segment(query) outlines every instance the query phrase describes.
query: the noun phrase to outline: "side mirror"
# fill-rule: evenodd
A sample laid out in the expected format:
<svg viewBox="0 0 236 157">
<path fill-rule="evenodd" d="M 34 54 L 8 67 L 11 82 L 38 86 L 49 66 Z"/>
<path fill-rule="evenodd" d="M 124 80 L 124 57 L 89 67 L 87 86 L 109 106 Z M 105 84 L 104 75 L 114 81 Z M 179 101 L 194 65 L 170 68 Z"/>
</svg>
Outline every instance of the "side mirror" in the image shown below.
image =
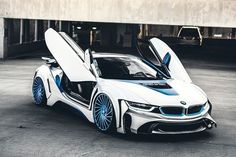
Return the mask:
<svg viewBox="0 0 236 157">
<path fill-rule="evenodd" d="M 93 59 L 91 49 L 87 49 L 84 54 L 84 61 L 87 67 L 90 68 L 90 66 L 93 62 Z"/>
<path fill-rule="evenodd" d="M 169 70 L 170 59 L 171 61 L 171 56 L 168 51 L 167 53 L 164 57 L 163 59 L 163 63 Z"/>
</svg>

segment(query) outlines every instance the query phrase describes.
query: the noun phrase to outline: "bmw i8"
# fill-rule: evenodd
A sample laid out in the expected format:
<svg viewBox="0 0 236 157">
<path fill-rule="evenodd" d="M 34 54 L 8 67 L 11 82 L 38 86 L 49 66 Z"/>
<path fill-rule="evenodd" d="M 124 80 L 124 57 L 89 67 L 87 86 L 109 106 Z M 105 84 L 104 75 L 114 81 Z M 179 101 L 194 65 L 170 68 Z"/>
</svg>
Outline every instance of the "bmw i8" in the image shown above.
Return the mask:
<svg viewBox="0 0 236 157">
<path fill-rule="evenodd" d="M 153 38 L 148 41 L 148 47 L 155 57 L 152 59 L 145 58 L 145 52 L 139 56 L 135 56 L 126 54 L 106 53 L 93 52 L 90 50 L 83 51 L 77 43 L 64 32 L 57 32 L 50 28 L 45 33 L 45 39 L 47 46 L 53 57 L 54 58 L 42 58 L 46 63 L 38 68 L 35 73 L 33 80 L 32 91 L 35 104 L 40 106 L 47 105 L 52 106 L 57 102 L 62 102 L 80 111 L 89 121 L 93 123 L 100 132 L 108 132 L 115 131 L 121 133 L 150 134 L 180 134 L 200 132 L 211 128 L 217 124 L 211 116 L 212 106 L 207 96 L 201 88 L 194 84 L 179 59 L 170 47 L 158 38 Z M 159 64 L 154 63 L 155 60 Z"/>
</svg>

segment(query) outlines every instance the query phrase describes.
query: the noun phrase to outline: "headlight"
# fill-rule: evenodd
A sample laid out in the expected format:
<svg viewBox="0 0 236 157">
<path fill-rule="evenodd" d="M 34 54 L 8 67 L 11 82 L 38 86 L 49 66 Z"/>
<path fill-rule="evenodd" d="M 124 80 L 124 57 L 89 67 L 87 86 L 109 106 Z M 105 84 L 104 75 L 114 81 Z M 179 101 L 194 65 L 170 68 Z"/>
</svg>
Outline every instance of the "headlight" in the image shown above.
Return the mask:
<svg viewBox="0 0 236 157">
<path fill-rule="evenodd" d="M 152 110 L 154 106 L 148 104 L 138 103 L 137 102 L 125 101 L 128 105 L 130 109 L 138 110 L 147 111 L 151 111 Z"/>
<path fill-rule="evenodd" d="M 209 100 L 204 104 L 204 109 L 208 109 L 208 111 L 211 115 L 212 105 Z"/>
<path fill-rule="evenodd" d="M 209 101 L 207 101 L 203 106 L 204 109 L 208 108 L 210 105 L 209 106 Z"/>
</svg>

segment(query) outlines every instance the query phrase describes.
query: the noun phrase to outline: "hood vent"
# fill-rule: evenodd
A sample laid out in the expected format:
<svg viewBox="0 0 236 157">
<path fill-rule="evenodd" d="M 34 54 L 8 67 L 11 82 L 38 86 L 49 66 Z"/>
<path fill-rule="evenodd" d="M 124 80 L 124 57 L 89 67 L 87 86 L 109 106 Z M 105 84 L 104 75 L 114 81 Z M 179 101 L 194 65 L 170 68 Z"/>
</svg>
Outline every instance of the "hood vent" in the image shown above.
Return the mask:
<svg viewBox="0 0 236 157">
<path fill-rule="evenodd" d="M 166 83 L 142 83 L 140 84 L 148 87 L 158 89 L 156 88 L 161 89 L 171 89 L 172 87 Z"/>
<path fill-rule="evenodd" d="M 178 95 L 178 94 L 171 86 L 166 83 L 142 83 L 140 84 L 149 88 L 165 95 L 174 96 Z"/>
</svg>

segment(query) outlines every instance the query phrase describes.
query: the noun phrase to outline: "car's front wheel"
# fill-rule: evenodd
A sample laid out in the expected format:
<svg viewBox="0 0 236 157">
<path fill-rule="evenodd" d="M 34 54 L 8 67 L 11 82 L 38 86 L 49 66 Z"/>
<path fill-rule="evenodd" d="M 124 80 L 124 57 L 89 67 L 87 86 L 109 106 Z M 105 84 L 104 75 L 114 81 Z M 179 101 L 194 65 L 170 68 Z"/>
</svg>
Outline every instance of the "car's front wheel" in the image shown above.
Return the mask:
<svg viewBox="0 0 236 157">
<path fill-rule="evenodd" d="M 32 89 L 33 95 L 34 100 L 36 105 L 41 106 L 47 105 L 46 104 L 47 102 L 45 89 L 44 86 L 42 79 L 40 77 L 36 77 L 35 79 L 34 77 Z"/>
<path fill-rule="evenodd" d="M 109 97 L 105 94 L 99 94 L 95 99 L 93 108 L 93 112 L 94 122 L 98 130 L 105 133 L 110 132 L 115 130 L 115 126 L 116 122 L 115 118 L 115 114 L 112 102 Z"/>
</svg>

